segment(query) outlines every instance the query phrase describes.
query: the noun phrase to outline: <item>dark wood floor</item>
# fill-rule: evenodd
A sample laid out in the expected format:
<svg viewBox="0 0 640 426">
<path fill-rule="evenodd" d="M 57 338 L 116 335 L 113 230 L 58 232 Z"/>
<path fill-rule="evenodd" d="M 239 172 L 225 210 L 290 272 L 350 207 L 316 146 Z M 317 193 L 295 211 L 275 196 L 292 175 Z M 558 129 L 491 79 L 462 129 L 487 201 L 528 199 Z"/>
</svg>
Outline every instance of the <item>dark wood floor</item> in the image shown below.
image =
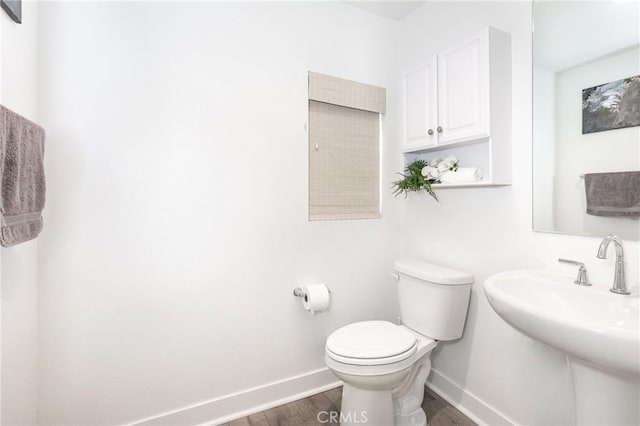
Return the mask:
<svg viewBox="0 0 640 426">
<path fill-rule="evenodd" d="M 340 387 L 296 401 L 227 423 L 221 426 L 316 426 L 330 424 L 336 425 L 338 423 L 321 423 L 317 418 L 318 413 L 322 411 L 331 412 L 339 412 L 342 392 L 342 388 Z M 429 426 L 477 426 L 476 424 L 440 397 L 427 388 L 422 406 L 427 414 Z"/>
</svg>

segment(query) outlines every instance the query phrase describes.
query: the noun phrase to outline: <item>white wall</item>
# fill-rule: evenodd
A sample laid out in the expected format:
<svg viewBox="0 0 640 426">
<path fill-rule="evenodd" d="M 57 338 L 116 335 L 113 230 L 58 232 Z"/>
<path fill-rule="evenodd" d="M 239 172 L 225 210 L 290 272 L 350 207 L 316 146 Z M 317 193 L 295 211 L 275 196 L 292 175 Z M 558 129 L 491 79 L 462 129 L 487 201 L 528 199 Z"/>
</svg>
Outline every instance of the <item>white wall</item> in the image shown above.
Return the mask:
<svg viewBox="0 0 640 426">
<path fill-rule="evenodd" d="M 442 344 L 433 358 L 436 371 L 520 424 L 571 424 L 571 380 L 562 355 L 511 330 L 488 306 L 480 285 L 488 275 L 508 269 L 527 267 L 560 269 L 573 276 L 573 268 L 555 263 L 560 256 L 584 260 L 596 285 L 611 285 L 614 259 L 596 260 L 597 239 L 533 233 L 531 229 L 531 64 L 530 3 L 428 3 L 399 25 L 342 4 L 68 3 L 41 4 L 41 117 L 48 130 L 47 165 L 49 193 L 39 257 L 40 303 L 40 422 L 44 424 L 111 424 L 131 421 L 323 367 L 323 340 L 334 328 L 353 320 L 396 317 L 395 289 L 387 274 L 404 241 L 404 252 L 472 272 L 476 280 L 464 339 Z M 402 165 L 399 125 L 401 71 L 488 24 L 513 34 L 513 187 L 440 190 L 440 205 L 424 194 L 398 200 L 389 197 L 389 183 Z M 384 119 L 383 178 L 383 221 L 306 222 L 306 73 L 308 69 L 388 87 L 388 113 Z M 324 280 L 334 291 L 333 312 L 315 318 L 305 313 L 290 293 L 294 285 Z M 637 286 L 640 254 L 637 243 L 626 243 L 629 280 Z"/>
<path fill-rule="evenodd" d="M 2 337 L 0 375 L 1 412 L 0 421 L 1 425 L 34 425 L 37 421 L 37 313 L 38 303 L 36 270 L 37 266 L 37 241 L 32 241 L 13 247 L 0 249 L 1 271 L 0 277 L 1 287 L 1 333 Z M 13 110 L 33 120 L 38 120 L 37 50 L 38 7 L 36 3 L 23 1 L 23 25 L 16 24 L 0 9 L 0 103 Z"/>
<path fill-rule="evenodd" d="M 575 274 L 574 268 L 556 263 L 560 256 L 584 261 L 596 285 L 611 286 L 614 262 L 611 255 L 606 261 L 595 259 L 599 239 L 536 233 L 532 232 L 532 195 L 531 160 L 532 156 L 531 41 L 531 4 L 526 2 L 434 2 L 428 3 L 403 22 L 399 40 L 399 64 L 404 69 L 409 69 L 423 59 L 488 25 L 511 33 L 513 61 L 513 186 L 496 188 L 443 189 L 438 192 L 440 204 L 424 194 L 409 197 L 403 204 L 402 237 L 407 253 L 471 272 L 476 278 L 465 333 L 460 341 L 441 345 L 433 359 L 435 370 L 463 388 L 466 393 L 455 396 L 462 401 L 472 395 L 493 407 L 505 417 L 520 424 L 552 425 L 572 424 L 572 393 L 569 374 L 563 355 L 519 334 L 500 319 L 488 304 L 482 290 L 482 283 L 489 275 L 506 270 L 520 268 L 548 268 L 565 271 L 570 277 Z M 639 243 L 625 242 L 629 281 L 637 286 L 639 271 Z"/>
<path fill-rule="evenodd" d="M 326 336 L 335 328 L 358 319 L 396 318 L 395 283 L 387 276 L 399 251 L 399 202 L 389 197 L 392 174 L 401 168 L 397 138 L 397 111 L 392 107 L 383 119 L 383 220 L 307 222 L 307 70 L 312 70 L 386 87 L 390 106 L 397 102 L 394 74 L 396 23 L 340 3 L 151 3 L 49 2 L 41 4 L 41 55 L 42 119 L 49 133 L 47 153 L 48 199 L 40 248 L 40 407 L 42 424 L 110 424 L 128 422 L 324 367 L 323 349 Z M 290 293 L 296 285 L 323 281 L 333 290 L 334 304 L 331 313 L 313 318 Z"/>
<path fill-rule="evenodd" d="M 556 74 L 556 172 L 557 178 L 555 190 L 557 194 L 557 229 L 563 232 L 597 235 L 614 233 L 625 239 L 640 239 L 640 223 L 639 219 L 598 217 L 586 214 L 586 202 L 584 194 L 584 181 L 579 175 L 591 172 L 634 170 L 640 169 L 640 127 L 632 127 L 582 135 L 582 90 L 591 87 L 640 74 L 640 48 L 635 47 Z"/>
</svg>

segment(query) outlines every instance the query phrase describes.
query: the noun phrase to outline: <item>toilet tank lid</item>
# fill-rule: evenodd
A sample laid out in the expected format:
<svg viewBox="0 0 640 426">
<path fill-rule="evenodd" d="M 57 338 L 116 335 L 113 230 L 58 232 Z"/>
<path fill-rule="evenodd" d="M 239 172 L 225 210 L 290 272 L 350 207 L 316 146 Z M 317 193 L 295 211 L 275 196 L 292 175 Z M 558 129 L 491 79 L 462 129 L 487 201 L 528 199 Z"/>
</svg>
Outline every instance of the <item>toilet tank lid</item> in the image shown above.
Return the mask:
<svg viewBox="0 0 640 426">
<path fill-rule="evenodd" d="M 437 284 L 448 285 L 457 285 L 470 284 L 474 281 L 471 274 L 420 260 L 414 259 L 404 259 L 395 262 L 395 270 L 400 273 L 407 275 L 426 281 Z"/>
</svg>

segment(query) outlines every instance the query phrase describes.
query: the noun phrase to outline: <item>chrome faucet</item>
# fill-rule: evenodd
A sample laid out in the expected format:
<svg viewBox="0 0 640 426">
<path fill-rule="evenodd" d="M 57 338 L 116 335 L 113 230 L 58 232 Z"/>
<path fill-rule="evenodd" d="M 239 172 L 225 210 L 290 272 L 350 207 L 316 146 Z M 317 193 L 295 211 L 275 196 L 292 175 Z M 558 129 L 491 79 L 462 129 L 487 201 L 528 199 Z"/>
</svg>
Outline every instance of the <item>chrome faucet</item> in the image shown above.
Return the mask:
<svg viewBox="0 0 640 426">
<path fill-rule="evenodd" d="M 572 264 L 579 267 L 577 277 L 574 283 L 578 285 L 589 286 L 593 285 L 588 281 L 587 275 L 587 271 L 584 263 L 577 261 L 563 258 L 559 258 L 558 261 L 562 263 Z"/>
<path fill-rule="evenodd" d="M 624 255 L 622 241 L 619 237 L 613 235 L 609 235 L 604 238 L 600 244 L 597 255 L 597 258 L 606 259 L 607 255 L 607 250 L 610 243 L 613 242 L 615 247 L 616 257 L 614 281 L 613 286 L 610 291 L 618 294 L 629 295 L 630 293 L 627 289 L 625 276 L 624 261 Z"/>
</svg>

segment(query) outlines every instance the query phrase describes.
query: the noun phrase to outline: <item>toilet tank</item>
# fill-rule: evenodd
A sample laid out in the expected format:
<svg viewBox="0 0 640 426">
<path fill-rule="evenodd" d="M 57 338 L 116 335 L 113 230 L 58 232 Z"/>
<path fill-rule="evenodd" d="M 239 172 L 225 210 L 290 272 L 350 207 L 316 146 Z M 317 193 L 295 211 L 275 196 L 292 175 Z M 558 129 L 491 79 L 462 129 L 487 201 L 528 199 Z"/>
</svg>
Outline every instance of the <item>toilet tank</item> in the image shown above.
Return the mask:
<svg viewBox="0 0 640 426">
<path fill-rule="evenodd" d="M 403 324 L 416 331 L 428 337 L 438 340 L 453 340 L 461 337 L 465 323 L 473 278 L 470 274 L 419 260 L 411 259 L 395 261 L 395 269 L 399 277 L 398 284 L 398 292 L 401 316 Z"/>
</svg>

